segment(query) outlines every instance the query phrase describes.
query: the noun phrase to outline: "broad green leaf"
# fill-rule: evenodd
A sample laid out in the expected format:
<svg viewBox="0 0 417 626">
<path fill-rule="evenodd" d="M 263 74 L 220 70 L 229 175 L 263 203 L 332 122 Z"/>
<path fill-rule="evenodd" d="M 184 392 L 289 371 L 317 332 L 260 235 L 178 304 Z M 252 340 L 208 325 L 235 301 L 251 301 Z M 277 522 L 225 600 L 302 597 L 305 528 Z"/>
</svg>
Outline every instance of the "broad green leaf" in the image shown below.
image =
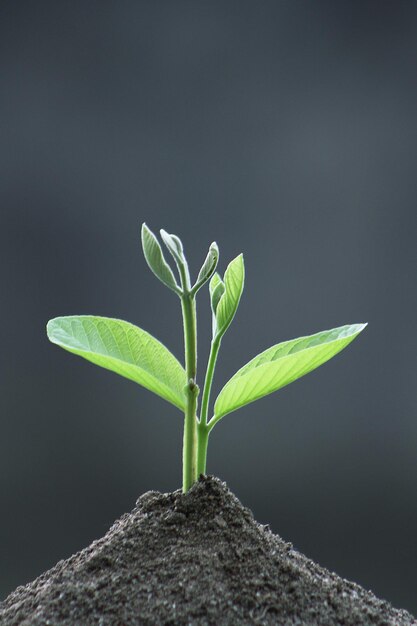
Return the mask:
<svg viewBox="0 0 417 626">
<path fill-rule="evenodd" d="M 239 304 L 244 284 L 244 263 L 242 253 L 237 257 L 231 261 L 226 270 L 224 277 L 224 284 L 225 290 L 218 303 L 216 310 L 216 326 L 218 335 L 223 335 L 226 331 L 233 319 Z"/>
<path fill-rule="evenodd" d="M 219 251 L 216 242 L 214 242 L 210 245 L 208 253 L 198 275 L 197 280 L 193 288 L 193 292 L 195 293 L 211 278 L 215 271 L 218 262 L 219 256 Z"/>
<path fill-rule="evenodd" d="M 365 328 L 366 324 L 348 325 L 278 344 L 261 353 L 239 370 L 222 389 L 215 403 L 213 420 L 215 422 L 229 413 L 277 390 L 305 375 L 333 357 L 344 348 Z"/>
<path fill-rule="evenodd" d="M 186 372 L 179 362 L 167 348 L 150 334 L 133 324 L 120 320 L 94 316 L 68 316 L 51 319 L 47 325 L 47 334 L 51 342 L 102 367 L 112 371 L 141 385 L 184 411 L 185 403 L 183 390 L 186 383 Z"/>
<path fill-rule="evenodd" d="M 145 258 L 151 270 L 161 282 L 178 294 L 180 294 L 180 289 L 176 282 L 173 272 L 165 260 L 161 247 L 155 236 L 145 223 L 142 226 L 141 236 L 142 240 L 142 245 Z"/>
</svg>

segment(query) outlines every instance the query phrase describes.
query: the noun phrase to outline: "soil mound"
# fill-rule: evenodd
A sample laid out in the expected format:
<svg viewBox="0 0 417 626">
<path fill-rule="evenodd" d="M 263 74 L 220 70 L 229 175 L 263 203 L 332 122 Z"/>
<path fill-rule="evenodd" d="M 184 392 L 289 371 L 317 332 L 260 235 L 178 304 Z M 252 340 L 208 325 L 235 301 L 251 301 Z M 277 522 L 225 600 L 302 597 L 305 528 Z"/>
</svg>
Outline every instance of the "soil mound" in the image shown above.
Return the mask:
<svg viewBox="0 0 417 626">
<path fill-rule="evenodd" d="M 360 625 L 397 626 L 417 624 L 409 613 L 393 608 L 356 584 L 344 580 L 311 561 L 253 519 L 251 512 L 245 508 L 219 479 L 208 477 L 202 479 L 185 495 L 180 492 L 165 494 L 149 492 L 140 497 L 133 511 L 121 517 L 104 536 L 82 551 L 57 565 L 31 583 L 14 591 L 0 606 L 0 625 L 43 626 L 49 625 L 72 626 L 188 625 L 193 626 L 252 625 Z"/>
</svg>

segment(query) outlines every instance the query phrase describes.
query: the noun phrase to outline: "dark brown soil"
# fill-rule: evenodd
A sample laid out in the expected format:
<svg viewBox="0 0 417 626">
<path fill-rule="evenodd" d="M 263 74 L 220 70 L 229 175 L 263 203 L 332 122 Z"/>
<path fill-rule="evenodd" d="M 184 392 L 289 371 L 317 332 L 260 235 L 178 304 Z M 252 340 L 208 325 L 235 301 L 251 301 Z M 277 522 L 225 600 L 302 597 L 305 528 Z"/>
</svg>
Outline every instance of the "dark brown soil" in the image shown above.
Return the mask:
<svg viewBox="0 0 417 626">
<path fill-rule="evenodd" d="M 357 585 L 339 578 L 294 550 L 291 545 L 255 522 L 252 515 L 218 479 L 209 477 L 203 479 L 184 495 L 179 492 L 164 494 L 149 492 L 140 497 L 135 509 L 118 520 L 104 537 L 71 558 L 61 562 L 27 586 L 18 588 L 0 606 L 0 624 L 25 626 L 50 625 L 70 626 L 187 625 L 320 625 L 416 625 L 417 621 L 406 611 L 397 610 Z"/>
</svg>

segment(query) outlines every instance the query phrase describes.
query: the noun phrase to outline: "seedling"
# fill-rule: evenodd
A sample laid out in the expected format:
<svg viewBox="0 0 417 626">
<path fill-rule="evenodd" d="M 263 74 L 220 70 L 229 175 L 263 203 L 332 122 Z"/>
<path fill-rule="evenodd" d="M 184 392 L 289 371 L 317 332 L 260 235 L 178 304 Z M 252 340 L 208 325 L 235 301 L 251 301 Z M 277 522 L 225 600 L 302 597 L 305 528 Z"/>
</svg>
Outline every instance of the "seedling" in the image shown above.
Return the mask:
<svg viewBox="0 0 417 626">
<path fill-rule="evenodd" d="M 219 255 L 217 244 L 213 242 L 193 286 L 182 244 L 178 237 L 161 230 L 161 237 L 177 266 L 179 283 L 165 258 L 161 246 L 153 233 L 143 223 L 142 230 L 142 246 L 147 263 L 159 280 L 179 297 L 182 307 L 185 353 L 185 369 L 166 347 L 150 334 L 133 324 L 117 319 L 93 316 L 69 316 L 54 318 L 48 322 L 47 333 L 50 341 L 73 353 L 129 379 L 152 391 L 184 412 L 183 467 L 183 491 L 186 492 L 201 474 L 205 474 L 209 435 L 216 424 L 228 414 L 287 385 L 323 364 L 343 349 L 365 328 L 366 324 L 347 325 L 277 344 L 256 356 L 234 374 L 221 390 L 214 404 L 212 415 L 209 420 L 210 395 L 216 363 L 222 340 L 236 313 L 244 286 L 244 263 L 242 253 L 231 261 L 226 270 L 223 279 L 216 271 Z M 200 289 L 208 282 L 212 313 L 212 339 L 201 399 L 201 409 L 198 417 L 197 352 L 196 298 Z"/>
</svg>

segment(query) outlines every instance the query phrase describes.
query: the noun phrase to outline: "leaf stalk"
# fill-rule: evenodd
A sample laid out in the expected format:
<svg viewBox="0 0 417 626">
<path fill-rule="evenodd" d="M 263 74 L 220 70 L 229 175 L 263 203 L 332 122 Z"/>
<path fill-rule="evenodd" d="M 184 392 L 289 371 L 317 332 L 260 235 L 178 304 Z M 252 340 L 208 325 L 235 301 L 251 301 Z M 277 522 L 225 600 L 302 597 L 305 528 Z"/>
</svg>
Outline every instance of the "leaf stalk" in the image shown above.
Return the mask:
<svg viewBox="0 0 417 626">
<path fill-rule="evenodd" d="M 201 406 L 201 412 L 200 421 L 203 426 L 207 425 L 208 409 L 212 384 L 213 380 L 215 367 L 221 343 L 221 336 L 217 335 L 212 339 L 211 345 L 203 390 Z"/>
</svg>

